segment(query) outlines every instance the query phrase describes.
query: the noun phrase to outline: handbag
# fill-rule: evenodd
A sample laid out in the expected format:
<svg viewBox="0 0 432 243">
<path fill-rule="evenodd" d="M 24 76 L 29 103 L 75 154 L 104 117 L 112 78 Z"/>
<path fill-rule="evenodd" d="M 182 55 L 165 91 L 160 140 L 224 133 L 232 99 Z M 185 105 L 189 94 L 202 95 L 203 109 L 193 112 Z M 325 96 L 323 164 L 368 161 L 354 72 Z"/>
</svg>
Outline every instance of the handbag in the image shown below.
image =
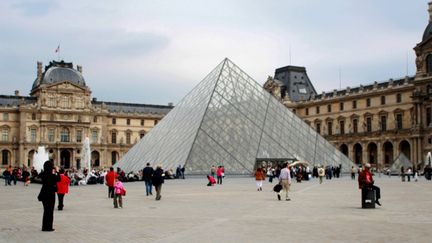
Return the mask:
<svg viewBox="0 0 432 243">
<path fill-rule="evenodd" d="M 273 188 L 274 191 L 279 193 L 282 189 L 282 185 L 278 183 L 279 184 L 276 184 Z"/>
</svg>

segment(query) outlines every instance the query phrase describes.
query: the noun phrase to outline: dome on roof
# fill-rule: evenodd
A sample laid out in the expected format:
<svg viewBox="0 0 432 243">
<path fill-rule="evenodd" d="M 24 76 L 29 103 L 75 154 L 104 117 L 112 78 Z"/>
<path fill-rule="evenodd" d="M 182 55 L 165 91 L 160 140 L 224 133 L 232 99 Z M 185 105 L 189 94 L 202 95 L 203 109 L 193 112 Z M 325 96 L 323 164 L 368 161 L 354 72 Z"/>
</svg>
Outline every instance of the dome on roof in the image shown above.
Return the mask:
<svg viewBox="0 0 432 243">
<path fill-rule="evenodd" d="M 424 41 L 430 37 L 432 36 L 432 22 L 429 22 L 429 23 L 426 28 L 423 35 L 422 41 Z"/>
<path fill-rule="evenodd" d="M 52 84 L 60 82 L 68 81 L 77 85 L 82 86 L 86 86 L 85 80 L 80 72 L 74 69 L 72 63 L 65 63 L 64 61 L 58 62 L 52 61 L 49 65 L 45 67 L 45 71 L 40 79 L 37 78 L 34 82 L 32 88 L 33 89 L 43 84 Z"/>
</svg>

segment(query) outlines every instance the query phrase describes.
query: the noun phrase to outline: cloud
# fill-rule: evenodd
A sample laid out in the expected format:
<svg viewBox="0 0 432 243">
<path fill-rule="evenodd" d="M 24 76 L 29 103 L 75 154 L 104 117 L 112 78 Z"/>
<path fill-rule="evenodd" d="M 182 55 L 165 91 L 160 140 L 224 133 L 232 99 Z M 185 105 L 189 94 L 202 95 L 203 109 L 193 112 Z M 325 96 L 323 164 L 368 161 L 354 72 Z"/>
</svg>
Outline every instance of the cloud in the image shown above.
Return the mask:
<svg viewBox="0 0 432 243">
<path fill-rule="evenodd" d="M 408 52 L 410 74 L 414 73 L 414 55 L 412 48 L 421 38 L 422 32 L 427 23 L 427 2 L 380 1 L 366 0 L 360 3 L 340 0 L 330 1 L 228 1 L 206 2 L 194 0 L 180 1 L 160 1 L 132 0 L 120 2 L 116 1 L 55 1 L 34 0 L 30 1 L 0 1 L 0 72 L 9 85 L 0 87 L 0 93 L 12 93 L 14 89 L 29 90 L 35 77 L 37 59 L 46 63 L 59 57 L 53 52 L 60 42 L 61 47 L 60 58 L 82 65 L 85 79 L 95 95 L 101 100 L 165 104 L 171 101 L 177 102 L 227 56 L 258 82 L 262 83 L 279 67 L 291 64 L 305 66 L 311 79 L 319 92 L 339 88 L 338 69 L 342 69 L 343 87 L 403 76 L 406 72 L 406 56 Z"/>
</svg>

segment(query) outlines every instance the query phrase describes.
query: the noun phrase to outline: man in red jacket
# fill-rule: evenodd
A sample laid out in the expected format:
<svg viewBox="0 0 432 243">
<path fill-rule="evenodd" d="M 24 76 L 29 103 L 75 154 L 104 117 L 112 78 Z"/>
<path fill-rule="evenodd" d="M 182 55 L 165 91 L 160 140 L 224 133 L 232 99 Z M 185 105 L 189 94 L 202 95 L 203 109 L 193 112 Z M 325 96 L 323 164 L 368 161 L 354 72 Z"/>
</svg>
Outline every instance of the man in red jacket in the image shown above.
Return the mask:
<svg viewBox="0 0 432 243">
<path fill-rule="evenodd" d="M 108 187 L 108 197 L 110 198 L 114 198 L 114 186 L 115 180 L 117 177 L 118 176 L 116 172 L 115 173 L 113 167 L 110 167 L 110 171 L 106 174 L 105 179 L 105 183 Z"/>
<path fill-rule="evenodd" d="M 57 182 L 57 187 L 58 205 L 58 209 L 59 211 L 63 210 L 64 204 L 63 205 L 64 196 L 67 192 L 68 194 L 69 183 L 70 185 L 70 180 L 69 178 L 65 173 L 64 169 L 60 169 L 59 173 L 60 175 L 60 180 L 61 181 Z"/>
<path fill-rule="evenodd" d="M 374 185 L 374 181 L 371 173 L 370 170 L 371 165 L 368 163 L 367 162 L 364 166 L 364 168 L 360 173 L 358 179 L 359 187 L 360 188 L 358 189 L 369 188 L 375 191 L 376 195 L 376 198 L 375 203 L 381 206 L 381 203 L 379 202 L 380 196 L 380 188 Z M 363 194 L 363 189 L 362 192 Z"/>
</svg>

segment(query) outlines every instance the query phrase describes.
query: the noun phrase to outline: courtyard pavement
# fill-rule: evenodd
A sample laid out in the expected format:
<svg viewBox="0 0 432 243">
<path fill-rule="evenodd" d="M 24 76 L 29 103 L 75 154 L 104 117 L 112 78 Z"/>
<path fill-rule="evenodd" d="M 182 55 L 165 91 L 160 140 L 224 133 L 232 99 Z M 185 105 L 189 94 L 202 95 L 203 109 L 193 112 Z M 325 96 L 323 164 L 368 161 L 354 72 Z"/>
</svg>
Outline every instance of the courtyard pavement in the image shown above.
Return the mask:
<svg viewBox="0 0 432 243">
<path fill-rule="evenodd" d="M 270 183 L 265 182 L 261 193 L 256 190 L 254 178 L 232 178 L 226 177 L 222 185 L 206 187 L 206 178 L 192 178 L 184 180 L 167 180 L 162 189 L 162 201 L 155 201 L 153 197 L 146 197 L 143 182 L 124 183 L 127 190 L 123 209 L 113 209 L 112 200 L 107 198 L 107 188 L 103 185 L 94 185 L 75 187 L 70 187 L 70 192 L 65 198 L 65 211 L 55 211 L 54 232 L 41 232 L 42 205 L 36 198 L 41 186 L 35 183 L 25 188 L 21 182 L 16 186 L 6 187 L 0 184 L 0 242 L 180 242 L 346 242 L 432 242 L 432 182 L 422 178 L 417 182 L 402 182 L 396 177 L 387 177 L 375 178 L 376 184 L 382 188 L 382 206 L 375 209 L 361 209 L 360 194 L 356 182 L 346 176 L 342 178 L 325 181 L 320 185 L 317 180 L 299 183 L 292 182 L 291 201 L 278 201 Z"/>
</svg>

